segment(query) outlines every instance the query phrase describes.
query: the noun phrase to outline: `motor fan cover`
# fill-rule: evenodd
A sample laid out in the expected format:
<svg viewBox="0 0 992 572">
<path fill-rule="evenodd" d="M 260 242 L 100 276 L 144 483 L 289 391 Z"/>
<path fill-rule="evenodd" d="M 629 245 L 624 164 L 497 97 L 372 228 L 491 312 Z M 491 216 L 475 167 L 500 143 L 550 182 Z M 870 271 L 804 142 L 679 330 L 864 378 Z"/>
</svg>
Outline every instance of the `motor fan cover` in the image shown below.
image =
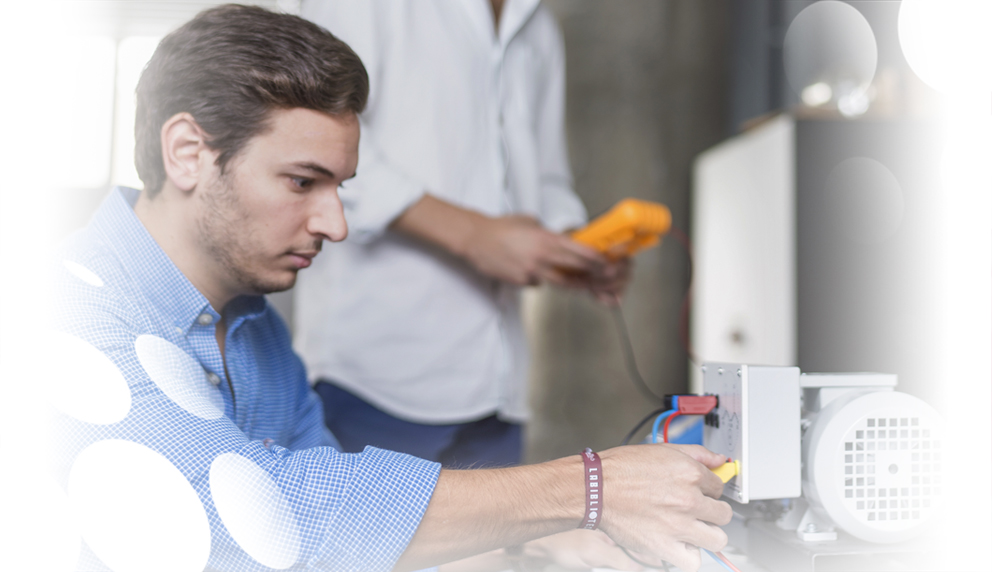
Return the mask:
<svg viewBox="0 0 992 572">
<path fill-rule="evenodd" d="M 887 543 L 906 541 L 922 534 L 934 520 L 942 503 L 942 418 L 932 407 L 911 395 L 890 391 L 858 392 L 837 398 L 822 409 L 812 422 L 803 439 L 803 491 L 811 505 L 848 533 L 868 542 Z"/>
</svg>

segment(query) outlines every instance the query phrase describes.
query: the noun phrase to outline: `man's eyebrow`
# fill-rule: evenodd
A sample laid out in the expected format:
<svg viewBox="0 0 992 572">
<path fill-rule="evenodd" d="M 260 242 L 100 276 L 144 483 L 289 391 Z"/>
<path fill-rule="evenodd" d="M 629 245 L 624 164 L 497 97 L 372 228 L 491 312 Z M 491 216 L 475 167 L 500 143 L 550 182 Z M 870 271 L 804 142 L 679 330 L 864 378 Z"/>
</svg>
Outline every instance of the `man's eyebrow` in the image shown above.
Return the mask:
<svg viewBox="0 0 992 572">
<path fill-rule="evenodd" d="M 333 179 L 335 176 L 332 172 L 321 165 L 309 162 L 304 162 L 300 163 L 294 163 L 293 166 L 304 169 L 312 171 Z"/>
</svg>

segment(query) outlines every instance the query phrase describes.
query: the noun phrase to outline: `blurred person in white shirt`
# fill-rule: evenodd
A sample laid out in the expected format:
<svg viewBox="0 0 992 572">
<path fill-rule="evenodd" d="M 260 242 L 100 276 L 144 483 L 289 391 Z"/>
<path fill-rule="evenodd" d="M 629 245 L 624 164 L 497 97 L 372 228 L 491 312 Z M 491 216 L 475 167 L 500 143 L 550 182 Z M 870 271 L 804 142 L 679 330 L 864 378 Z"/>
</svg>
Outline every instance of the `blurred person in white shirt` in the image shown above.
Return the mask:
<svg viewBox="0 0 992 572">
<path fill-rule="evenodd" d="M 521 425 L 527 419 L 528 352 L 520 314 L 520 287 L 545 283 L 588 290 L 605 303 L 613 302 L 629 280 L 629 261 L 612 261 L 568 238 L 565 231 L 583 226 L 588 215 L 573 189 L 564 130 L 564 47 L 554 16 L 537 0 L 310 0 L 303 3 L 302 15 L 342 38 L 359 54 L 369 73 L 371 90 L 368 106 L 361 117 L 360 161 L 356 177 L 340 189 L 350 227 L 350 238 L 315 261 L 296 286 L 296 345 L 324 402 L 326 423 L 347 451 L 361 451 L 367 444 L 404 452 L 452 466 L 496 466 L 517 464 L 522 454 Z"/>
</svg>

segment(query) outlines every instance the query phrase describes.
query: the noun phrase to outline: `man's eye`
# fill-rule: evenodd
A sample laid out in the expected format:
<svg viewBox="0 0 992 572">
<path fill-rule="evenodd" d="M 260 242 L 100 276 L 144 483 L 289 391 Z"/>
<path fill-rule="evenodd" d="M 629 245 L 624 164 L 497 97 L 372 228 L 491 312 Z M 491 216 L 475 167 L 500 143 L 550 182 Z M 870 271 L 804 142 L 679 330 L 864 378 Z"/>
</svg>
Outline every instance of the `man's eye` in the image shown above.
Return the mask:
<svg viewBox="0 0 992 572">
<path fill-rule="evenodd" d="M 293 184 L 299 188 L 303 189 L 307 188 L 312 185 L 313 179 L 302 177 L 290 177 Z"/>
</svg>

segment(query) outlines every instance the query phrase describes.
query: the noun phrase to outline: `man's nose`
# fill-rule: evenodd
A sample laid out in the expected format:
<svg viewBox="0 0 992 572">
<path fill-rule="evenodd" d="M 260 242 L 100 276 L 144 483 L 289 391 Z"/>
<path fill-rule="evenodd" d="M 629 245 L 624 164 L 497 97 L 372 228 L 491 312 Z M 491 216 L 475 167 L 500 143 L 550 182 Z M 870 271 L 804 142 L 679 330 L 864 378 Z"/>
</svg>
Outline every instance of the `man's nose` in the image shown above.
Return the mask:
<svg viewBox="0 0 992 572">
<path fill-rule="evenodd" d="M 334 242 L 342 241 L 347 237 L 348 229 L 344 214 L 343 207 L 336 188 L 319 194 L 308 221 L 308 230 L 311 234 L 320 236 L 324 239 Z"/>
</svg>

